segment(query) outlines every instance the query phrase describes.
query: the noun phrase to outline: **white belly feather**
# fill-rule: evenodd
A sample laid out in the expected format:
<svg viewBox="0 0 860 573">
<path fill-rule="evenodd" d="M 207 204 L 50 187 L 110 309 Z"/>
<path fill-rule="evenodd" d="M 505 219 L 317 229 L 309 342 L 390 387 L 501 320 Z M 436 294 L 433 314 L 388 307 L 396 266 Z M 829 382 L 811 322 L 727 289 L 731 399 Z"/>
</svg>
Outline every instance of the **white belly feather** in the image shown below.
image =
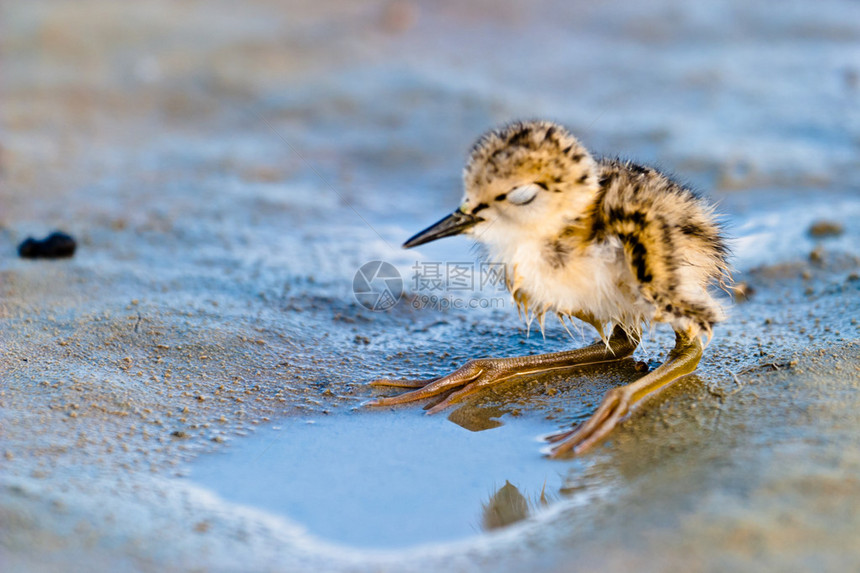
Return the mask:
<svg viewBox="0 0 860 573">
<path fill-rule="evenodd" d="M 631 333 L 639 333 L 643 322 L 650 321 L 655 309 L 640 296 L 633 276 L 625 262 L 620 242 L 616 241 L 591 245 L 584 250 L 580 256 L 567 256 L 562 266 L 554 267 L 544 256 L 543 243 L 536 241 L 519 241 L 490 247 L 490 257 L 495 262 L 505 263 L 510 288 L 515 300 L 526 312 L 526 321 L 537 318 L 542 325 L 545 313 L 555 313 L 567 316 L 591 317 L 589 321 L 604 335 L 601 327 L 609 323 L 620 325 Z"/>
</svg>

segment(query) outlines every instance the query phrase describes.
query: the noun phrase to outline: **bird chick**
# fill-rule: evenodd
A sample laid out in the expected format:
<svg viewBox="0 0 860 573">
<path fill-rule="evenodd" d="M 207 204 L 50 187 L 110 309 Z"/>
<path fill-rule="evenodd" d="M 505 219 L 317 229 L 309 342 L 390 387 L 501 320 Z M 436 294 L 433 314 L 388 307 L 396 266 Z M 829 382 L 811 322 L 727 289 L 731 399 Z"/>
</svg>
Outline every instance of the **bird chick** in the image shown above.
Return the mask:
<svg viewBox="0 0 860 573">
<path fill-rule="evenodd" d="M 550 437 L 553 457 L 569 452 L 580 453 L 593 446 L 648 397 L 696 368 L 714 325 L 724 317 L 720 306 L 708 289 L 715 283 L 723 285 L 730 281 L 726 247 L 711 206 L 688 189 L 655 170 L 623 160 L 594 158 L 566 128 L 547 121 L 516 122 L 485 134 L 474 144 L 464 174 L 465 195 L 458 210 L 408 240 L 403 247 L 410 248 L 447 236 L 465 234 L 482 244 L 490 262 L 505 265 L 508 288 L 527 321 L 537 319 L 542 328 L 546 314 L 554 313 L 562 320 L 576 318 L 595 327 L 602 340 L 585 348 L 549 354 L 511 358 L 487 358 L 472 360 L 451 374 L 434 380 L 375 380 L 374 385 L 420 388 L 398 396 L 372 400 L 370 405 L 400 404 L 459 389 L 429 411 L 438 412 L 480 389 L 513 377 L 622 359 L 631 355 L 640 341 L 643 327 L 655 323 L 669 323 L 676 334 L 676 344 L 665 363 L 635 382 L 609 391 L 593 415 L 577 428 Z"/>
</svg>

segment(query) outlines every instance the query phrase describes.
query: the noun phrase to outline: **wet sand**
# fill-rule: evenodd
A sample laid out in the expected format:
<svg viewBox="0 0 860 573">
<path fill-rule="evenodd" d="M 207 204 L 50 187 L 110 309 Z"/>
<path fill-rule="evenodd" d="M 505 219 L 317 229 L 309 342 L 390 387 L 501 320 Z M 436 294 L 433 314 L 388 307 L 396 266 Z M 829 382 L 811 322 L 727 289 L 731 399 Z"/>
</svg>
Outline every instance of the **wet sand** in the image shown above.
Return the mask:
<svg viewBox="0 0 860 573">
<path fill-rule="evenodd" d="M 833 2 L 778 10 L 730 2 L 704 7 L 677 3 L 537 4 L 530 10 L 508 4 L 410 3 L 244 3 L 71 4 L 44 1 L 0 6 L 0 464 L 0 569 L 5 571 L 102 570 L 609 570 L 846 570 L 858 566 L 860 325 L 860 195 L 859 14 L 853 3 Z M 501 120 L 548 115 L 568 124 L 592 149 L 661 165 L 718 199 L 735 240 L 737 278 L 754 289 L 717 331 L 698 372 L 664 394 L 588 457 L 560 462 L 550 506 L 505 529 L 392 550 L 348 545 L 315 533 L 294 515 L 230 496 L 248 483 L 200 484 L 193 473 L 212 456 L 237 454 L 277 424 L 285 441 L 296 421 L 348 419 L 346 428 L 367 414 L 353 410 L 374 393 L 362 384 L 379 375 L 432 376 L 473 356 L 553 351 L 573 344 L 560 326 L 527 338 L 513 307 L 417 312 L 404 300 L 389 312 L 368 312 L 352 296 L 353 273 L 367 260 L 390 260 L 408 278 L 415 262 L 472 261 L 468 241 L 456 239 L 412 253 L 399 250 L 401 241 L 457 204 L 462 158 L 475 136 Z M 542 466 L 537 444 L 517 441 L 534 426 L 558 428 L 583 420 L 606 389 L 637 374 L 632 364 L 508 385 L 451 413 L 451 428 L 481 430 L 500 418 L 511 428 L 511 456 Z M 79 239 L 75 258 L 55 261 L 19 260 L 14 249 L 22 240 L 59 229 Z M 470 441 L 450 441 L 434 419 L 423 447 L 467 457 Z M 650 363 L 665 354 L 670 334 L 658 329 L 634 357 Z M 324 456 L 306 430 L 292 456 Z M 822 219 L 840 225 L 838 236 L 810 236 L 808 229 Z M 419 406 L 382 414 L 425 424 Z M 350 475 L 357 489 L 377 475 Z M 512 481 L 531 500 L 535 486 Z M 380 450 L 383 465 L 396 451 Z"/>
</svg>

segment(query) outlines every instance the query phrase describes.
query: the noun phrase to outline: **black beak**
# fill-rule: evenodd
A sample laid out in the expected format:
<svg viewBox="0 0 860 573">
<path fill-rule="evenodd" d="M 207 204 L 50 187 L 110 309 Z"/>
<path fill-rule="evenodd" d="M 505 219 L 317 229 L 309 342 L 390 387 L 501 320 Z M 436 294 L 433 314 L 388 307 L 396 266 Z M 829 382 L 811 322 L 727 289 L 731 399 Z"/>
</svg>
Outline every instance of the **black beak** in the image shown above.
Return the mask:
<svg viewBox="0 0 860 573">
<path fill-rule="evenodd" d="M 410 248 L 424 244 L 438 239 L 463 233 L 466 230 L 483 220 L 479 217 L 457 210 L 409 239 L 403 245 L 404 248 Z"/>
</svg>

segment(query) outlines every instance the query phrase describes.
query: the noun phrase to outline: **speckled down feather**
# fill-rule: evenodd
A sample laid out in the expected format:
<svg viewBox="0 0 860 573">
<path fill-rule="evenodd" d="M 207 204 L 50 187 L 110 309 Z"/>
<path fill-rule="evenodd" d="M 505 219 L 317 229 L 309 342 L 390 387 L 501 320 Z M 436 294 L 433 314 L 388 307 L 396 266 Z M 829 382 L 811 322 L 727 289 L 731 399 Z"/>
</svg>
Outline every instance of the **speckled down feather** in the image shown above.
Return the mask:
<svg viewBox="0 0 860 573">
<path fill-rule="evenodd" d="M 565 127 L 546 121 L 516 122 L 484 134 L 475 144 L 464 172 L 465 194 L 459 210 L 481 217 L 481 221 L 466 232 L 483 245 L 489 260 L 506 265 L 509 290 L 529 323 L 536 317 L 541 326 L 548 312 L 563 318 L 575 317 L 593 325 L 603 337 L 617 324 L 638 338 L 644 325 L 663 321 L 687 337 L 710 337 L 713 325 L 725 316 L 710 290 L 714 284 L 726 285 L 730 280 L 725 243 L 711 204 L 657 170 L 617 159 L 595 159 Z"/>
</svg>

